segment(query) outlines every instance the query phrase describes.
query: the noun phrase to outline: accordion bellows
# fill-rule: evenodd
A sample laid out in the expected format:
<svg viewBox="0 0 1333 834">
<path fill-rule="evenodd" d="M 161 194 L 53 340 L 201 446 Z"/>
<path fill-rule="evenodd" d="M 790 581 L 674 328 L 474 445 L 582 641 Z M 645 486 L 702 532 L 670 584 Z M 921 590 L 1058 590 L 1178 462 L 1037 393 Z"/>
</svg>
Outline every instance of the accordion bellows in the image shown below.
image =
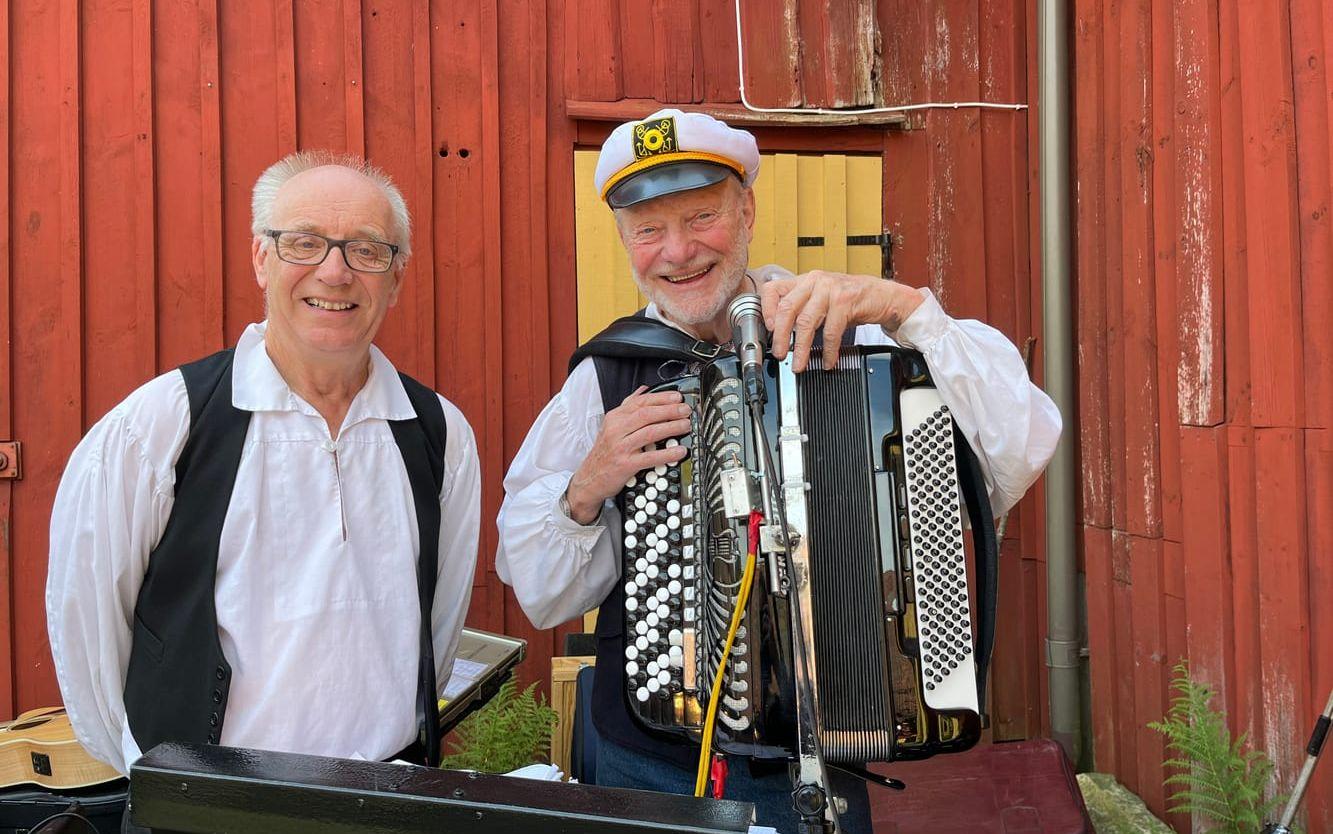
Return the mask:
<svg viewBox="0 0 1333 834">
<path fill-rule="evenodd" d="M 794 758 L 798 749 L 794 651 L 809 645 L 818 740 L 830 762 L 894 761 L 968 749 L 980 738 L 981 724 L 955 438 L 951 416 L 936 394 L 919 353 L 893 348 L 844 348 L 837 370 L 792 374 L 787 366 L 768 360 L 764 428 L 778 472 L 767 473 L 758 435 L 743 398 L 740 367 L 735 357 L 724 357 L 660 388 L 679 390 L 693 410 L 691 434 L 678 440 L 691 452 L 679 465 L 648 470 L 631 479 L 621 495 L 625 647 L 624 692 L 632 714 L 651 731 L 698 736 L 747 557 L 747 512 L 736 511 L 739 504 L 763 509 L 766 527 L 753 589 L 720 690 L 716 748 L 762 758 Z M 801 556 L 791 562 L 809 582 L 794 581 L 782 552 L 778 510 L 764 496 L 780 497 Z M 793 618 L 792 594 L 802 593 L 804 619 Z"/>
</svg>

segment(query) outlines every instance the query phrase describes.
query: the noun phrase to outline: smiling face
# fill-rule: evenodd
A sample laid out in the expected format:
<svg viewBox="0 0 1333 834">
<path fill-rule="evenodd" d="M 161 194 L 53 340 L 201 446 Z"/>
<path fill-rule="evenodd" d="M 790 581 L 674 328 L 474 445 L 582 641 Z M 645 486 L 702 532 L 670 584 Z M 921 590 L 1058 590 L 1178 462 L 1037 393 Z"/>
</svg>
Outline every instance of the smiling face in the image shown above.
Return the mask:
<svg viewBox="0 0 1333 834">
<path fill-rule="evenodd" d="M 265 293 L 268 322 L 266 341 L 283 354 L 313 365 L 362 363 L 388 309 L 396 304 L 401 286 L 403 263 L 400 257 L 386 273 L 364 273 L 349 268 L 341 249 L 331 249 L 321 264 L 312 266 L 287 263 L 278 257 L 273 239 L 257 235 L 252 242 L 252 259 L 257 281 Z M 392 209 L 382 190 L 365 176 L 341 166 L 322 166 L 295 175 L 280 188 L 273 205 L 271 220 L 273 229 L 313 232 L 333 239 L 369 239 L 402 245 L 403 241 L 392 240 Z"/>
<path fill-rule="evenodd" d="M 739 289 L 748 261 L 748 247 L 753 235 L 755 196 L 732 176 L 715 185 L 663 196 L 616 211 L 617 226 L 628 253 L 635 280 L 643 294 L 655 303 L 664 316 L 680 325 L 697 326 L 717 321 Z"/>
</svg>

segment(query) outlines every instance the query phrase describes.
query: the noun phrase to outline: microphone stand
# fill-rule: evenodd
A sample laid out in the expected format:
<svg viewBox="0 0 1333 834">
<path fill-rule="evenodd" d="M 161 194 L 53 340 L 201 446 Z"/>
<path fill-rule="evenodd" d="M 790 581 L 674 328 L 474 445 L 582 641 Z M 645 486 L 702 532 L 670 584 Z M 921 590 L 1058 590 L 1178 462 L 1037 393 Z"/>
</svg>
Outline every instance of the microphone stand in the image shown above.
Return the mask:
<svg viewBox="0 0 1333 834">
<path fill-rule="evenodd" d="M 1262 834 L 1291 834 L 1291 826 L 1309 783 L 1333 721 L 1333 692 L 1331 690 L 1329 700 L 1322 714 L 1317 718 L 1315 727 L 1306 748 L 1307 757 L 1292 794 L 1278 823 L 1267 825 Z"/>
</svg>

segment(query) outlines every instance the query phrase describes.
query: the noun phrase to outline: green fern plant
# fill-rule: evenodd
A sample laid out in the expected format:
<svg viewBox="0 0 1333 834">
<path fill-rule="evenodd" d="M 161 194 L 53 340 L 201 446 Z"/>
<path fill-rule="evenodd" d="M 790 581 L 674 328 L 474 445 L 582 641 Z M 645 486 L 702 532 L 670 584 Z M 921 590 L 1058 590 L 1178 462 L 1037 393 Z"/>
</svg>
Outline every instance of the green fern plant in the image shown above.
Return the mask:
<svg viewBox="0 0 1333 834">
<path fill-rule="evenodd" d="M 493 699 L 458 725 L 451 740 L 449 754 L 443 757 L 441 767 L 451 769 L 465 769 L 496 773 L 503 773 L 549 757 L 551 733 L 558 720 L 558 713 L 548 705 L 545 696 L 534 696 L 535 681 L 520 693 L 512 677 L 502 685 Z"/>
<path fill-rule="evenodd" d="M 1216 825 L 1211 831 L 1227 834 L 1253 834 L 1263 827 L 1265 818 L 1283 801 L 1284 797 L 1263 798 L 1274 768 L 1264 752 L 1249 748 L 1247 733 L 1232 741 L 1224 715 L 1211 706 L 1213 691 L 1190 677 L 1187 663 L 1183 660 L 1174 667 L 1172 704 L 1163 722 L 1150 722 L 1148 726 L 1165 737 L 1170 757 L 1163 762 L 1172 773 L 1165 781 L 1167 788 L 1176 788 L 1170 799 L 1169 812 L 1198 814 Z"/>
</svg>

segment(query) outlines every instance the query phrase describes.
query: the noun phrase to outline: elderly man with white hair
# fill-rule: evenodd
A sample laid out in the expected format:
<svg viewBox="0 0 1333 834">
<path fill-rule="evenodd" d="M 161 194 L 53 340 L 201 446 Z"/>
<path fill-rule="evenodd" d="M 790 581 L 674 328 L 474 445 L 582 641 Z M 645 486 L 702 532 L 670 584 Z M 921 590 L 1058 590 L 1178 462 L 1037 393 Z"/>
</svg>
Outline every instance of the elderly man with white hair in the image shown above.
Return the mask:
<svg viewBox="0 0 1333 834">
<path fill-rule="evenodd" d="M 479 463 L 473 433 L 457 407 L 399 371 L 372 343 L 389 310 L 399 299 L 410 249 L 410 220 L 402 195 L 385 174 L 360 159 L 304 151 L 284 158 L 260 175 L 253 192 L 252 265 L 266 303 L 266 321 L 248 325 L 235 347 L 151 379 L 101 419 L 74 450 L 61 482 L 52 515 L 47 596 L 49 636 L 61 691 L 77 736 L 90 753 L 125 773 L 142 752 L 163 741 L 207 743 L 374 760 L 405 754 L 422 761 L 439 755 L 437 700 L 449 675 L 471 592 L 479 524 Z"/>
<path fill-rule="evenodd" d="M 1036 479 L 1053 453 L 1062 423 L 1052 401 L 1030 382 L 1021 357 L 1006 337 L 984 323 L 951 319 L 929 291 L 879 277 L 818 271 L 796 276 L 776 265 L 748 269 L 760 156 L 754 136 L 703 114 L 666 110 L 616 128 L 601 149 L 595 185 L 614 215 L 638 287 L 651 303 L 639 315 L 667 323 L 702 343 L 721 346 L 733 338 L 727 307 L 741 293 L 758 292 L 776 359 L 792 354 L 793 370 L 806 373 L 812 348 L 823 334 L 823 367 L 834 367 L 845 335 L 864 345 L 896 344 L 921 351 L 940 394 L 981 463 L 991 506 L 998 516 L 1008 510 Z M 576 365 L 562 388 L 539 416 L 506 475 L 497 569 L 537 628 L 553 627 L 599 605 L 596 677 L 591 700 L 598 737 L 596 782 L 684 794 L 694 790 L 699 747 L 651 733 L 630 715 L 623 682 L 634 639 L 627 644 L 622 624 L 627 601 L 621 590 L 621 528 L 615 497 L 637 473 L 683 460 L 687 446 L 663 442 L 690 431 L 690 411 L 678 392 L 647 390 L 663 379 L 659 361 L 588 356 Z M 759 822 L 792 831 L 797 822 L 786 768 L 737 762 L 730 769 L 725 796 L 757 803 Z M 846 832 L 870 831 L 866 787 L 835 771 L 833 790 L 849 802 L 841 821 Z"/>
</svg>

